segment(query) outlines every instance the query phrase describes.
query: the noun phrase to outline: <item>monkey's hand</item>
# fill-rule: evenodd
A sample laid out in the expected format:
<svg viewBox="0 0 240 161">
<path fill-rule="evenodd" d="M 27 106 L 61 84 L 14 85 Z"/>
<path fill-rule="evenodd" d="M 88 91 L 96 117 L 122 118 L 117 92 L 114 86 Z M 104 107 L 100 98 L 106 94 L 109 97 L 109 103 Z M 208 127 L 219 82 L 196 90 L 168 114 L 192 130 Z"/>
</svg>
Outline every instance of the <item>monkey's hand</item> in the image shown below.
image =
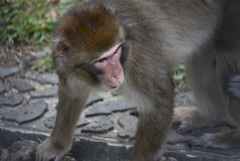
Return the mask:
<svg viewBox="0 0 240 161">
<path fill-rule="evenodd" d="M 240 99 L 240 75 L 236 75 L 230 78 L 228 83 L 227 92 L 230 96 L 235 98 Z"/>
<path fill-rule="evenodd" d="M 184 134 L 194 129 L 202 127 L 207 126 L 210 124 L 208 119 L 201 115 L 196 107 L 178 107 L 174 109 L 173 123 L 176 124 L 180 124 L 177 130 L 178 133 L 183 134 Z"/>
<path fill-rule="evenodd" d="M 62 148 L 53 144 L 50 137 L 48 138 L 37 147 L 36 156 L 36 161 L 51 161 L 49 160 L 57 161 L 61 161 L 66 153 L 67 153 L 70 147 L 65 146 L 67 147 Z"/>
</svg>

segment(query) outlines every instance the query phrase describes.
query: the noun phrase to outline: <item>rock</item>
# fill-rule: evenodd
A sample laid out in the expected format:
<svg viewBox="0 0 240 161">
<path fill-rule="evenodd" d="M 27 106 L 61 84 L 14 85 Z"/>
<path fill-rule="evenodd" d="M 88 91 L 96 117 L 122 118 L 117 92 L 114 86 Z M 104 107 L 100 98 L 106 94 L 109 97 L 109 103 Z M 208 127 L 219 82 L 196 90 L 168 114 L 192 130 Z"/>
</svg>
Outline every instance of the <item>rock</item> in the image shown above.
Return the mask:
<svg viewBox="0 0 240 161">
<path fill-rule="evenodd" d="M 51 84 L 55 85 L 59 83 L 59 80 L 57 75 L 56 74 L 44 73 L 45 74 L 41 74 L 36 77 L 36 80 L 42 84 Z"/>
<path fill-rule="evenodd" d="M 0 113 L 2 114 L 2 118 L 10 121 L 14 121 L 20 124 L 36 119 L 42 116 L 47 110 L 47 105 L 46 103 L 42 101 L 38 101 L 38 102 L 31 103 L 27 105 L 23 105 L 15 109 L 3 108 L 0 109 Z"/>
<path fill-rule="evenodd" d="M 138 119 L 135 117 L 131 115 L 130 116 L 130 112 L 125 112 L 127 113 L 122 114 L 119 119 L 118 122 L 119 124 L 122 128 L 118 130 L 118 136 L 122 138 L 126 138 L 127 137 L 131 139 L 133 139 L 135 136 L 136 131 L 137 127 Z"/>
<path fill-rule="evenodd" d="M 37 144 L 36 142 L 27 140 L 25 140 L 23 141 L 16 142 L 7 150 L 9 151 L 9 155 L 6 160 L 7 161 L 34 161 L 35 159 L 35 152 Z"/>
<path fill-rule="evenodd" d="M 17 74 L 15 73 L 19 72 L 19 68 L 17 67 L 1 67 L 0 65 L 0 77 L 5 78 L 12 75 Z"/>
<path fill-rule="evenodd" d="M 166 160 L 169 161 L 179 161 L 177 159 L 170 157 Z"/>
<path fill-rule="evenodd" d="M 4 93 L 5 91 L 6 93 L 6 88 L 5 84 L 0 81 L 0 94 Z"/>
<path fill-rule="evenodd" d="M 32 79 L 32 80 L 37 81 L 42 84 L 50 84 L 55 85 L 59 84 L 59 80 L 57 75 L 55 74 L 46 73 L 42 74 L 38 74 L 34 72 L 28 72 L 25 74 L 25 78 Z"/>
<path fill-rule="evenodd" d="M 183 143 L 187 142 L 193 138 L 192 136 L 188 135 L 184 135 L 178 134 L 175 130 L 171 130 L 168 136 L 167 143 L 170 144 L 174 144 Z"/>
<path fill-rule="evenodd" d="M 82 118 L 80 117 L 77 123 L 77 127 L 82 127 L 90 123 L 90 121 L 89 121 L 84 118 Z"/>
<path fill-rule="evenodd" d="M 8 161 L 6 159 L 8 156 L 9 155 L 7 150 L 0 148 L 0 161 Z"/>
<path fill-rule="evenodd" d="M 35 89 L 35 88 L 24 80 L 20 79 L 10 79 L 10 81 L 13 85 L 13 87 L 17 89 L 19 92 L 24 93 L 22 92 L 27 92 Z"/>
<path fill-rule="evenodd" d="M 102 115 L 108 115 L 112 113 L 113 112 L 121 112 L 132 109 L 136 108 L 136 106 L 135 105 L 128 102 L 124 99 L 121 97 L 117 99 L 116 98 L 110 99 L 112 100 L 107 100 L 106 102 L 102 102 L 102 103 L 95 104 L 91 107 L 88 108 L 85 113 L 87 117 L 91 116 Z"/>
<path fill-rule="evenodd" d="M 0 105 L 11 106 L 16 106 L 22 103 L 23 101 L 23 96 L 18 94 L 12 94 L 8 96 L 4 96 L 0 97 Z"/>
<path fill-rule="evenodd" d="M 52 129 L 54 127 L 56 116 L 55 115 L 53 116 L 47 117 L 45 121 L 44 119 L 44 124 L 47 128 Z"/>
<path fill-rule="evenodd" d="M 83 132 L 96 133 L 105 133 L 111 131 L 114 127 L 113 128 L 113 123 L 110 119 L 110 118 L 106 116 L 102 116 L 102 117 L 93 118 L 93 120 L 91 120 L 91 123 L 84 127 L 83 127 L 81 131 Z"/>
<path fill-rule="evenodd" d="M 58 89 L 57 87 L 51 87 L 49 88 L 48 88 L 42 91 L 37 91 L 33 93 L 32 94 L 32 98 L 42 98 L 49 97 L 53 97 L 57 95 Z"/>
<path fill-rule="evenodd" d="M 25 73 L 24 77 L 29 79 L 36 80 L 37 78 L 37 73 L 33 72 L 29 72 Z"/>
<path fill-rule="evenodd" d="M 44 124 L 47 128 L 52 129 L 53 128 L 55 123 L 56 115 L 48 117 L 47 118 L 44 122 Z M 89 124 L 89 121 L 84 118 L 82 118 L 80 117 L 78 121 L 76 126 L 79 127 L 85 126 L 85 125 Z"/>
<path fill-rule="evenodd" d="M 87 101 L 86 106 L 90 106 L 97 102 L 102 101 L 103 101 L 103 97 L 100 95 L 96 93 L 91 93 Z"/>
</svg>

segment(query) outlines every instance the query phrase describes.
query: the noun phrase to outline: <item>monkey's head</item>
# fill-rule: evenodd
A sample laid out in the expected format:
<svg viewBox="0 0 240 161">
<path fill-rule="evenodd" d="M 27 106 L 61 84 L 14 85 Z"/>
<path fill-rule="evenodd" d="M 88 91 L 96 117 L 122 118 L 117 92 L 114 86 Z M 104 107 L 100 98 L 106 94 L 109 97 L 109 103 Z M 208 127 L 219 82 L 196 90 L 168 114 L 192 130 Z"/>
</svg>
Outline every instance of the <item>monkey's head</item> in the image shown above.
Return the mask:
<svg viewBox="0 0 240 161">
<path fill-rule="evenodd" d="M 85 81 L 93 86 L 98 86 L 110 89 L 116 89 L 121 85 L 124 79 L 124 72 L 120 60 L 122 56 L 124 35 L 122 30 L 118 22 L 112 13 L 102 5 L 94 4 L 84 3 L 76 5 L 65 14 L 60 20 L 56 26 L 53 44 L 54 65 L 56 70 L 60 77 L 71 75 Z"/>
</svg>

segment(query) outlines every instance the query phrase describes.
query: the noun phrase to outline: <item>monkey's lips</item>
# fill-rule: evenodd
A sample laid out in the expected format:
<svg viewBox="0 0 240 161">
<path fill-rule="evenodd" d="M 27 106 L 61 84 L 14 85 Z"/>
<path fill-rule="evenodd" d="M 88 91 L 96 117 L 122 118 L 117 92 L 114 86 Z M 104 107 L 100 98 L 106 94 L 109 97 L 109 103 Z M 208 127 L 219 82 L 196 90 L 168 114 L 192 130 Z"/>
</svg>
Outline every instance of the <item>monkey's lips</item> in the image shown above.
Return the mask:
<svg viewBox="0 0 240 161">
<path fill-rule="evenodd" d="M 113 90 L 118 88 L 120 86 L 118 85 L 113 85 L 102 82 L 102 85 L 108 89 Z"/>
</svg>

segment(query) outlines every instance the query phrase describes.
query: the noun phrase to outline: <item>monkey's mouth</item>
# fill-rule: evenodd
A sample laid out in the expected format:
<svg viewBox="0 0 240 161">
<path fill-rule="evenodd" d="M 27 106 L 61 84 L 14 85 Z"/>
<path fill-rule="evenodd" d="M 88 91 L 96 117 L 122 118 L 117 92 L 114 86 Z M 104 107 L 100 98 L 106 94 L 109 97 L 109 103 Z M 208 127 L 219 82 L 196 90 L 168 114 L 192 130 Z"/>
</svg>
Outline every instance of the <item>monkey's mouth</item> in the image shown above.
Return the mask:
<svg viewBox="0 0 240 161">
<path fill-rule="evenodd" d="M 117 89 L 119 86 L 107 84 L 107 83 L 102 82 L 103 86 L 107 88 L 107 89 L 114 90 L 112 89 Z"/>
</svg>

